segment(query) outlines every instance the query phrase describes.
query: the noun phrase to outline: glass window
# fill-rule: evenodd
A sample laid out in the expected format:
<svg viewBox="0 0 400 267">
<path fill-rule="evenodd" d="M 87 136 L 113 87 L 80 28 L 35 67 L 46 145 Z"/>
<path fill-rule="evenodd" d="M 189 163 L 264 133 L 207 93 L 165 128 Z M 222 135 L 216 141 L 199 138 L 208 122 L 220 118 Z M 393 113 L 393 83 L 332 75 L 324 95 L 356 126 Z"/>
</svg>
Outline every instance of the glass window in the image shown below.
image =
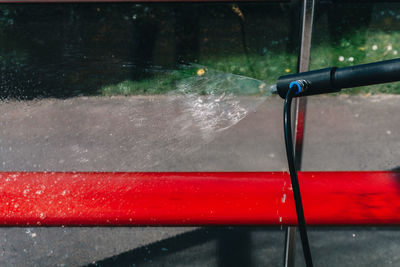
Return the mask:
<svg viewBox="0 0 400 267">
<path fill-rule="evenodd" d="M 342 90 L 339 94 L 308 97 L 306 128 L 303 158 L 303 170 L 337 171 L 342 170 L 394 170 L 399 168 L 400 144 L 399 124 L 400 90 L 400 82 Z M 311 54 L 311 68 L 315 69 L 333 66 L 343 67 L 389 59 L 398 58 L 400 50 L 400 3 L 367 3 L 359 1 L 358 3 L 332 3 L 322 0 L 316 7 Z M 398 228 L 345 227 L 329 228 L 311 228 L 309 235 L 315 266 L 329 266 L 352 265 L 362 266 L 385 265 L 399 265 L 397 241 L 400 235 Z M 303 264 L 301 246 L 295 255 L 298 264 Z"/>
<path fill-rule="evenodd" d="M 282 73 L 296 72 L 299 28 L 299 7 L 293 4 L 263 3 L 232 4 L 200 3 L 182 4 L 69 4 L 1 5 L 2 18 L 0 24 L 3 33 L 0 38 L 2 105 L 2 149 L 8 152 L 1 162 L 3 170 L 112 171 L 175 171 L 194 170 L 209 171 L 279 170 L 286 169 L 285 157 L 278 119 L 273 115 L 280 110 L 281 102 L 276 98 L 268 98 L 269 88 Z M 271 104 L 261 105 L 266 98 Z"/>
<path fill-rule="evenodd" d="M 0 171 L 276 171 L 287 170 L 282 133 L 282 99 L 269 96 L 269 87 L 282 74 L 296 72 L 298 54 L 300 9 L 298 3 L 196 3 L 18 4 L 0 4 L 0 98 Z M 282 262 L 284 235 L 282 229 L 266 228 L 70 228 L 2 228 L 0 265 L 81 265 L 96 261 L 99 265 L 109 263 L 117 264 L 216 265 L 235 263 L 277 265 Z"/>
<path fill-rule="evenodd" d="M 398 168 L 399 164 L 397 160 L 400 154 L 398 127 L 396 116 L 399 102 L 400 83 L 390 83 L 344 90 L 338 95 L 310 97 L 307 116 L 307 131 L 305 140 L 303 161 L 305 170 L 386 170 Z M 343 67 L 389 59 L 398 58 L 400 21 L 400 3 L 337 3 L 333 4 L 321 3 L 316 8 L 311 57 L 311 69 L 333 66 Z"/>
</svg>

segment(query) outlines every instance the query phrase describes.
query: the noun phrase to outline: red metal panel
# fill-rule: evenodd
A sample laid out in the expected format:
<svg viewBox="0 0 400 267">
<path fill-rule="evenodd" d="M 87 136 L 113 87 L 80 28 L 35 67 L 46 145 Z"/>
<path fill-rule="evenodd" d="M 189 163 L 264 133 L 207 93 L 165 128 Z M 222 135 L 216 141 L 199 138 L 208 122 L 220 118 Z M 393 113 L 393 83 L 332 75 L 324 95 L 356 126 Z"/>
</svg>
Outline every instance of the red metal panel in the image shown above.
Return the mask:
<svg viewBox="0 0 400 267">
<path fill-rule="evenodd" d="M 118 226 L 129 225 L 296 225 L 296 213 L 288 174 L 282 172 L 260 173 L 50 173 L 8 172 L 0 174 L 0 225 L 27 225 L 55 226 L 60 225 L 113 225 Z M 300 172 L 299 176 L 303 199 L 306 222 L 312 225 L 400 225 L 400 172 Z"/>
</svg>

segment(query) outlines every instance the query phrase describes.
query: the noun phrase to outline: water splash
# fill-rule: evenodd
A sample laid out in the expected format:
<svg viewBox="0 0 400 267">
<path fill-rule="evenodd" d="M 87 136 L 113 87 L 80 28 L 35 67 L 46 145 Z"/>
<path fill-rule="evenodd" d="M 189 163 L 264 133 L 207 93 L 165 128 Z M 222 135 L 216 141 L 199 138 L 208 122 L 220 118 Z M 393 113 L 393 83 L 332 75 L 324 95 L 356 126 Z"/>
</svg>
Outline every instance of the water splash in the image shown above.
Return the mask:
<svg viewBox="0 0 400 267">
<path fill-rule="evenodd" d="M 152 151 L 152 155 L 159 154 L 163 155 L 162 160 L 153 160 L 153 163 L 159 163 L 163 160 L 167 160 L 178 156 L 186 156 L 193 153 L 219 136 L 222 132 L 226 131 L 241 121 L 251 112 L 255 111 L 258 106 L 265 101 L 267 97 L 271 94 L 269 88 L 265 82 L 252 78 L 211 69 L 204 66 L 191 64 L 191 65 L 180 66 L 179 71 L 185 70 L 189 75 L 176 81 L 174 90 L 170 91 L 167 96 L 169 104 L 177 109 L 176 116 L 170 120 L 167 127 L 157 133 L 154 139 L 163 140 L 163 151 Z"/>
<path fill-rule="evenodd" d="M 183 95 L 185 106 L 187 113 L 191 114 L 193 121 L 201 131 L 204 139 L 209 140 L 214 134 L 228 129 L 244 118 L 248 113 L 256 108 L 270 94 L 265 82 L 248 77 L 212 70 L 200 65 L 191 65 L 191 67 L 197 69 L 196 75 L 182 80 L 177 83 L 175 93 Z"/>
</svg>

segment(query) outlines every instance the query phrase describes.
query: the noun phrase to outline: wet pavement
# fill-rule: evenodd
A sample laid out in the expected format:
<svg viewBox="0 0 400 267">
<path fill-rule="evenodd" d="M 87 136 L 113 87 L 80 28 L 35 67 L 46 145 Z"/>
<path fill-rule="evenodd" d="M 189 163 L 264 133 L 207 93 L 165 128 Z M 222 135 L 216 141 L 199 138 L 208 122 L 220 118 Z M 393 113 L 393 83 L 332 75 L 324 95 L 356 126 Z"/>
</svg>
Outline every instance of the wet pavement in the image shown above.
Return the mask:
<svg viewBox="0 0 400 267">
<path fill-rule="evenodd" d="M 3 102 L 0 106 L 0 170 L 5 171 L 278 171 L 287 170 L 282 127 L 282 100 L 274 96 L 259 105 L 257 100 L 248 98 L 239 100 L 246 107 L 252 107 L 246 117 L 222 131 L 214 131 L 198 126 L 196 120 L 182 102 L 165 97 L 76 97 L 78 98 Z M 93 228 L 0 228 L 0 266 L 78 266 L 105 259 L 102 266 L 130 266 L 134 263 L 138 265 L 167 266 L 239 266 L 246 262 L 256 266 L 276 266 L 282 263 L 284 232 L 278 228 L 160 228 L 154 227 L 114 228 L 97 227 Z M 400 148 L 400 96 L 381 95 L 377 96 L 349 96 L 342 95 L 309 97 L 303 158 L 303 170 L 387 170 L 399 168 Z M 374 266 L 378 264 L 398 266 L 400 262 L 398 241 L 400 234 L 397 228 L 347 228 L 313 228 L 310 232 L 310 240 L 316 266 Z M 302 266 L 300 245 L 297 252 L 297 266 Z"/>
</svg>

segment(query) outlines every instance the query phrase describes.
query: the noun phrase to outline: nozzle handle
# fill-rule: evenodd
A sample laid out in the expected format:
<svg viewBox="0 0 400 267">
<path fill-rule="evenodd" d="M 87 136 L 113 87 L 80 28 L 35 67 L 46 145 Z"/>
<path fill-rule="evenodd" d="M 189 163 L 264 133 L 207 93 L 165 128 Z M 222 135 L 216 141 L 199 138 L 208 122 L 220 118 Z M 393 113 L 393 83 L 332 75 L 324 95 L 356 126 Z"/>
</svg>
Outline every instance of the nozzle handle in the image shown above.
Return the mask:
<svg viewBox="0 0 400 267">
<path fill-rule="evenodd" d="M 337 92 L 345 88 L 349 88 L 369 85 L 400 81 L 400 59 L 393 59 L 384 61 L 341 68 L 334 67 L 289 75 L 282 76 L 278 78 L 277 87 L 278 94 L 284 99 L 289 88 L 290 83 L 294 81 L 302 81 L 308 86 L 304 90 L 295 96 L 303 96 L 327 93 Z"/>
</svg>

